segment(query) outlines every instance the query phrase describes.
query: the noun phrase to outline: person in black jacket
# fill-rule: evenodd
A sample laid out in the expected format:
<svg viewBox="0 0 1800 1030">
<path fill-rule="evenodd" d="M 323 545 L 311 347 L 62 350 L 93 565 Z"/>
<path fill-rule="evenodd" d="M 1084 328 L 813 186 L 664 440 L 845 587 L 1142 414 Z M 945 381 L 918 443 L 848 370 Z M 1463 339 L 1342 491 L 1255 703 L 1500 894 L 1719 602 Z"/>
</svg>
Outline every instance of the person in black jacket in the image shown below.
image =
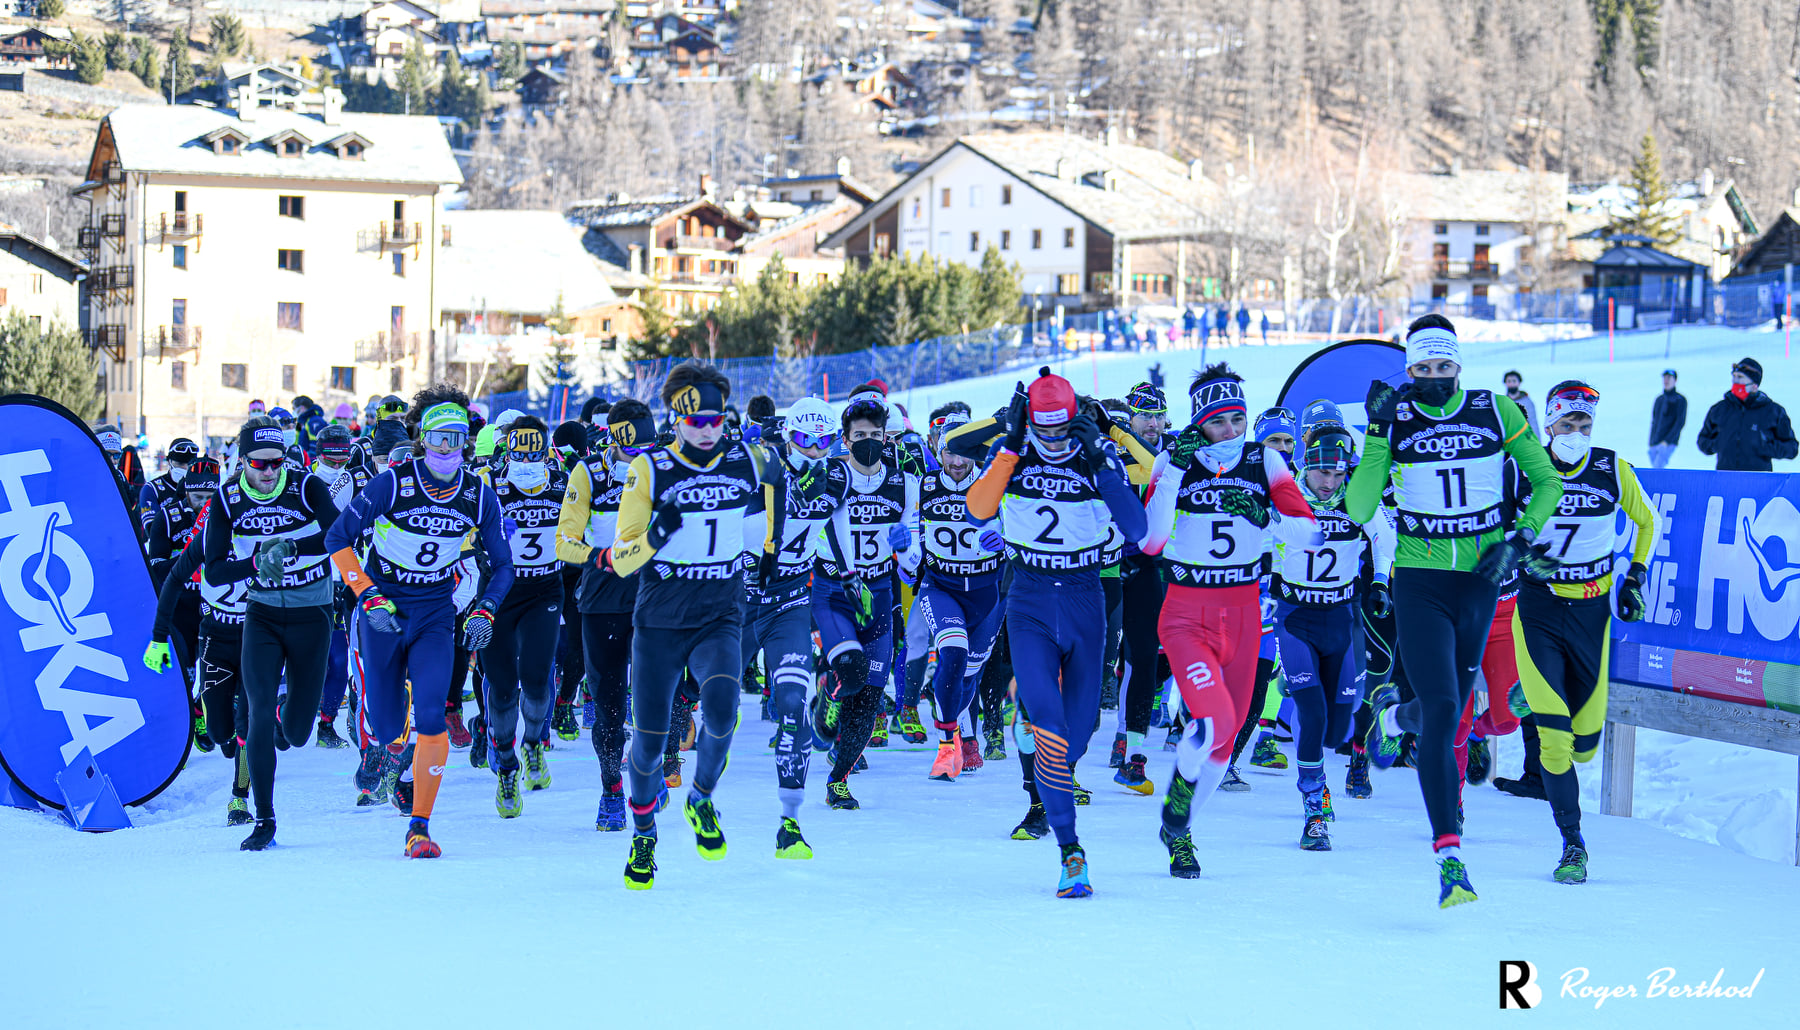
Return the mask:
<svg viewBox="0 0 1800 1030">
<path fill-rule="evenodd" d="M 1677 374 L 1672 368 L 1662 372 L 1663 391 L 1653 403 L 1648 450 L 1651 466 L 1656 469 L 1665 468 L 1678 444 L 1687 414 L 1687 399 L 1677 391 Z"/>
<path fill-rule="evenodd" d="M 1702 453 L 1717 455 L 1717 470 L 1771 471 L 1773 459 L 1792 459 L 1800 454 L 1800 447 L 1784 408 L 1761 392 L 1762 367 L 1755 359 L 1747 358 L 1732 366 L 1733 385 L 1730 391 L 1710 409 L 1696 442 Z"/>
</svg>

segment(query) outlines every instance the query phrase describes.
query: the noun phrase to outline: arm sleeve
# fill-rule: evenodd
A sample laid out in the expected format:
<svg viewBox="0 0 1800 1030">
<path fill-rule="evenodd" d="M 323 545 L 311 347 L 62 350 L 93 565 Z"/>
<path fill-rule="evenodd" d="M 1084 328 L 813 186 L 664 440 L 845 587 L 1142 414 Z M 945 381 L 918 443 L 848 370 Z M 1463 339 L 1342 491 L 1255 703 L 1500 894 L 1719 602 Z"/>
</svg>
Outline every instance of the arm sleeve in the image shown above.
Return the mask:
<svg viewBox="0 0 1800 1030">
<path fill-rule="evenodd" d="M 476 531 L 488 561 L 488 574 L 482 590 L 482 602 L 491 611 L 497 611 L 507 593 L 514 578 L 511 550 L 505 536 L 499 501 L 492 489 L 484 484 L 481 489 L 479 505 L 479 519 Z"/>
<path fill-rule="evenodd" d="M 652 473 L 647 456 L 640 455 L 632 460 L 617 520 L 613 550 L 613 570 L 621 577 L 629 575 L 650 561 L 655 552 L 646 539 L 653 506 L 651 487 Z"/>
<path fill-rule="evenodd" d="M 924 543 L 920 530 L 919 505 L 921 486 L 919 478 L 909 474 L 906 478 L 906 496 L 902 522 L 907 528 L 911 545 L 898 559 L 899 566 L 909 580 L 915 577 L 923 556 Z"/>
<path fill-rule="evenodd" d="M 597 549 L 587 544 L 585 538 L 591 505 L 591 482 L 588 466 L 579 463 L 570 474 L 558 520 L 556 538 L 556 554 L 559 559 L 572 565 L 585 566 L 591 562 Z"/>
<path fill-rule="evenodd" d="M 158 592 L 156 611 L 152 631 L 152 641 L 165 642 L 169 640 L 174 611 L 178 604 L 186 582 L 200 566 L 200 557 L 203 552 L 202 539 L 198 534 L 170 565 Z"/>
<path fill-rule="evenodd" d="M 254 576 L 254 558 L 232 559 L 230 520 L 222 505 L 215 500 L 212 513 L 207 520 L 203 546 L 203 576 L 206 583 L 216 586 L 225 586 L 243 581 Z"/>
<path fill-rule="evenodd" d="M 146 535 L 151 532 L 153 522 L 161 521 L 159 507 L 156 502 L 156 492 L 153 486 L 147 483 L 138 491 L 135 513 Z"/>
<path fill-rule="evenodd" d="M 1383 580 L 1390 577 L 1397 550 L 1397 532 L 1388 509 L 1378 507 L 1374 517 L 1364 527 L 1371 544 L 1372 572 Z"/>
<path fill-rule="evenodd" d="M 1365 438 L 1362 459 L 1351 476 L 1345 500 L 1345 510 L 1350 518 L 1363 525 L 1368 525 L 1382 506 L 1382 499 L 1391 475 L 1392 461 L 1387 432 L 1384 428 L 1377 432 L 1372 430 Z"/>
<path fill-rule="evenodd" d="M 1284 455 L 1272 448 L 1264 447 L 1264 463 L 1268 473 L 1271 504 L 1280 514 L 1291 519 L 1303 519 L 1316 524 L 1316 516 L 1302 494 Z"/>
<path fill-rule="evenodd" d="M 1504 447 L 1514 458 L 1531 486 L 1531 496 L 1525 508 L 1519 515 L 1518 525 L 1536 534 L 1555 510 L 1564 491 L 1563 481 L 1552 464 L 1543 446 L 1525 423 L 1523 413 L 1515 406 L 1495 405 L 1500 414 L 1505 438 Z"/>
<path fill-rule="evenodd" d="M 390 509 L 395 497 L 397 477 L 389 471 L 380 475 L 338 516 L 325 536 L 325 547 L 343 582 L 359 597 L 371 586 L 371 581 L 355 552 L 355 546 L 368 526 Z"/>
<path fill-rule="evenodd" d="M 159 577 L 163 574 L 162 569 L 174 555 L 174 541 L 170 538 L 166 520 L 159 509 L 151 508 L 144 511 L 143 525 L 146 535 L 146 553 L 152 569 L 153 577 Z"/>
<path fill-rule="evenodd" d="M 1152 471 L 1156 455 L 1134 434 L 1124 427 L 1114 424 L 1109 427 L 1109 435 L 1120 450 L 1129 460 L 1126 470 L 1128 481 L 1134 486 L 1146 486 L 1152 481 L 1153 475 Z"/>
<path fill-rule="evenodd" d="M 1145 534 L 1138 542 L 1139 549 L 1146 555 L 1155 556 L 1160 554 L 1166 546 L 1174 527 L 1177 500 L 1185 473 L 1170 463 L 1167 454 L 1158 455 L 1152 470 L 1153 476 L 1146 500 L 1146 523 Z"/>
<path fill-rule="evenodd" d="M 1717 447 L 1718 426 L 1715 417 L 1716 405 L 1714 409 L 1709 409 L 1702 426 L 1696 439 L 1696 446 L 1703 454 L 1712 455 L 1716 453 Z"/>
<path fill-rule="evenodd" d="M 1108 459 L 1096 472 L 1096 487 L 1121 535 L 1128 540 L 1141 540 L 1147 532 L 1147 520 L 1145 508 L 1128 481 L 1124 467 L 1116 452 L 1108 447 Z"/>
<path fill-rule="evenodd" d="M 1636 528 L 1631 560 L 1635 563 L 1647 565 L 1657 543 L 1659 532 L 1657 511 L 1650 504 L 1630 464 L 1621 460 L 1618 464 L 1618 473 L 1621 489 L 1621 505 Z"/>
<path fill-rule="evenodd" d="M 992 457 L 983 473 L 970 488 L 966 501 L 968 521 L 978 525 L 985 524 L 997 515 L 1011 477 L 1019 459 L 1017 454 L 1002 448 Z"/>
</svg>

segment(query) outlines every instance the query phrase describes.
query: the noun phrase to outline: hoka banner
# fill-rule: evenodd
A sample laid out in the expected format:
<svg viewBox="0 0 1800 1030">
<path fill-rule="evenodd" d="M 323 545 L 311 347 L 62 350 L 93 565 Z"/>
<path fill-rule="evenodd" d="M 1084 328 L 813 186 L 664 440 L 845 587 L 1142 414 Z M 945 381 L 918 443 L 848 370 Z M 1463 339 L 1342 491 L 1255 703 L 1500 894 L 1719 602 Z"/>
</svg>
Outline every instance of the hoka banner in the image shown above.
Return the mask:
<svg viewBox="0 0 1800 1030">
<path fill-rule="evenodd" d="M 1279 395 L 1278 404 L 1300 414 L 1305 406 L 1316 399 L 1331 400 L 1339 406 L 1346 421 L 1360 433 L 1367 425 L 1364 402 L 1372 380 L 1381 379 L 1396 387 L 1406 381 L 1404 348 L 1385 340 L 1357 339 L 1329 345 L 1307 357 L 1291 374 Z"/>
<path fill-rule="evenodd" d="M 190 740 L 190 719 L 183 678 L 177 672 L 151 673 L 137 658 L 148 641 L 156 607 L 147 564 L 102 448 L 89 430 L 61 406 L 37 396 L 0 396 L 0 765 L 38 801 L 61 808 L 62 796 L 54 780 L 86 749 L 127 805 L 149 800 L 172 780 L 185 758 Z"/>
</svg>

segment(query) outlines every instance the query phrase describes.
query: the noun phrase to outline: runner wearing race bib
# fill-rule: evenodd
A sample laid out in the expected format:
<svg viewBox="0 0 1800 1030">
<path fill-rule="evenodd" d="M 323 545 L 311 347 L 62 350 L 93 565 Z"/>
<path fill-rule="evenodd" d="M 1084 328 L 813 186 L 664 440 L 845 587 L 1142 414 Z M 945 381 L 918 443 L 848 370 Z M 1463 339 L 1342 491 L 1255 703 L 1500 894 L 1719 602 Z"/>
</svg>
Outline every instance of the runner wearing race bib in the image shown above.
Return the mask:
<svg viewBox="0 0 1800 1030">
<path fill-rule="evenodd" d="M 350 660 L 349 634 L 354 610 L 353 595 L 345 588 L 340 588 L 334 601 L 331 647 L 324 690 L 321 697 L 317 738 L 320 747 L 335 749 L 350 747 L 350 743 L 337 733 L 334 726 L 349 684 Z M 325 426 L 317 438 L 318 457 L 312 465 L 312 474 L 326 481 L 334 502 L 341 512 L 366 487 L 374 476 L 369 469 L 351 460 L 353 445 L 348 429 L 340 424 Z"/>
<path fill-rule="evenodd" d="M 1318 524 L 1280 453 L 1264 445 L 1247 446 L 1249 425 L 1241 378 L 1221 362 L 1197 374 L 1190 388 L 1193 419 L 1159 461 L 1149 503 L 1144 553 L 1162 556 L 1168 589 L 1157 628 L 1190 719 L 1176 750 L 1176 763 L 1162 808 L 1160 836 L 1169 854 L 1171 876 L 1194 879 L 1200 875 L 1190 832 L 1193 810 L 1208 801 L 1227 773 L 1231 752 L 1253 693 L 1262 629 L 1259 585 L 1265 528 L 1289 543 L 1317 546 Z"/>
</svg>

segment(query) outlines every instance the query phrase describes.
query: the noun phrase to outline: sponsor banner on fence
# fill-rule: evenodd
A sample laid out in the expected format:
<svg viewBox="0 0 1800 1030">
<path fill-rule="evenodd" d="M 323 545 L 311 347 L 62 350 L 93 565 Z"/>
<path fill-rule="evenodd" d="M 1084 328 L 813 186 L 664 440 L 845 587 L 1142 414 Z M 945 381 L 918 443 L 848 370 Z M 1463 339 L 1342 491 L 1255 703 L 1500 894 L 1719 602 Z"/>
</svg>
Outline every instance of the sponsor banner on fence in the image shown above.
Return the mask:
<svg viewBox="0 0 1800 1030">
<path fill-rule="evenodd" d="M 1379 378 L 1395 388 L 1408 381 L 1404 348 L 1386 340 L 1356 339 L 1331 344 L 1308 356 L 1290 375 L 1279 394 L 1277 404 L 1300 414 L 1311 401 L 1323 399 L 1336 403 L 1349 425 L 1360 433 L 1367 429 L 1368 420 L 1364 404 L 1371 382 Z"/>
<path fill-rule="evenodd" d="M 184 678 L 176 672 L 152 673 L 138 659 L 149 639 L 156 605 L 145 557 L 103 450 L 86 426 L 60 406 L 35 396 L 0 396 L 0 765 L 38 801 L 60 808 L 63 800 L 55 779 L 86 749 L 126 804 L 138 804 L 157 794 L 177 773 L 189 747 L 190 721 Z"/>
</svg>

